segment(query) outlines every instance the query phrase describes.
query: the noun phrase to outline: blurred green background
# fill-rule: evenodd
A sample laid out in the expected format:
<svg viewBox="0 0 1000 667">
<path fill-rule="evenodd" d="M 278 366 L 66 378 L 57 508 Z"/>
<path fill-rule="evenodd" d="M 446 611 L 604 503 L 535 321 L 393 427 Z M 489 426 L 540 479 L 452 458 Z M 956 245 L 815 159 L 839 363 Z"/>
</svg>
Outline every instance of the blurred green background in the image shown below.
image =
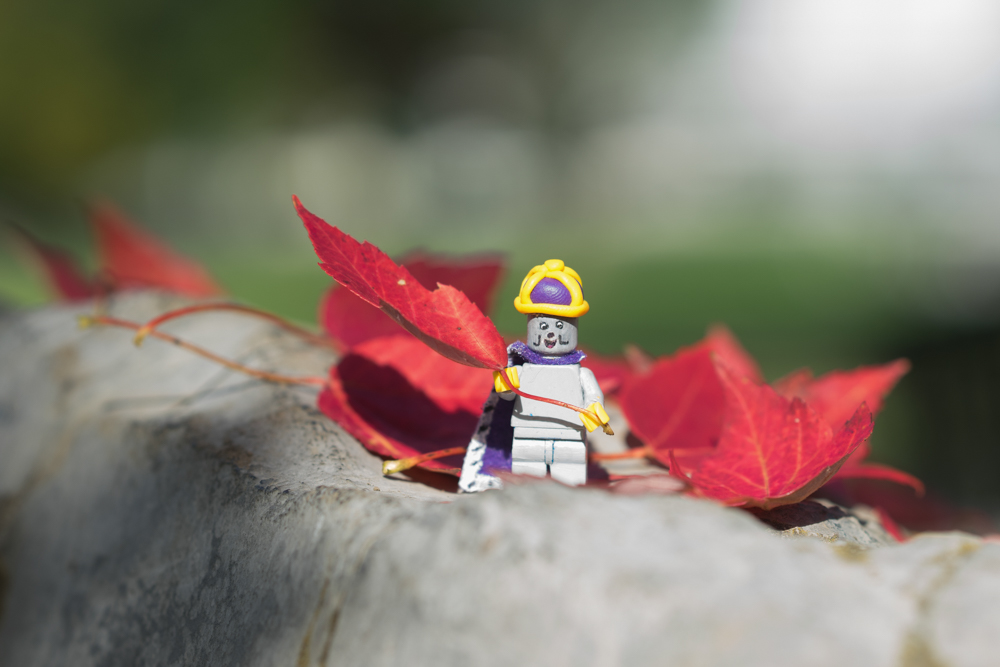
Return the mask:
<svg viewBox="0 0 1000 667">
<path fill-rule="evenodd" d="M 659 355 L 695 341 L 716 321 L 730 326 L 772 379 L 805 365 L 822 372 L 910 356 L 915 368 L 886 403 L 873 439 L 875 458 L 910 470 L 952 500 L 1000 508 L 1000 342 L 997 305 L 1000 283 L 1000 8 L 988 0 L 958 3 L 762 0 L 758 2 L 499 0 L 250 1 L 0 0 L 0 216 L 94 264 L 80 201 L 106 196 L 180 250 L 201 260 L 236 298 L 309 323 L 326 284 L 289 201 L 294 192 L 315 213 L 394 254 L 418 247 L 437 252 L 504 251 L 511 266 L 494 316 L 503 331 L 524 327 L 509 301 L 528 267 L 558 256 L 582 273 L 592 307 L 582 331 L 584 343 L 608 354 L 631 342 Z M 0 251 L 0 298 L 28 307 L 48 301 L 44 286 L 5 241 Z"/>
</svg>

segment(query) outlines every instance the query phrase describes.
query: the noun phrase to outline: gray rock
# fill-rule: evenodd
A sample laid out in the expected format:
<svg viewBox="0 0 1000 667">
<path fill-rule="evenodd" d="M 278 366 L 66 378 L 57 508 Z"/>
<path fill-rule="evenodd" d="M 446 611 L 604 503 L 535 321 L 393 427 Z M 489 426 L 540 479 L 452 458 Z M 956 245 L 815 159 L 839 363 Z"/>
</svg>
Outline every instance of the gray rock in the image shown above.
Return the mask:
<svg viewBox="0 0 1000 667">
<path fill-rule="evenodd" d="M 314 409 L 315 391 L 252 382 L 152 339 L 137 351 L 123 330 L 75 331 L 72 308 L 54 308 L 0 320 L 0 665 L 710 665 L 991 665 L 1000 617 L 1000 545 L 962 534 L 932 534 L 890 547 L 854 514 L 809 506 L 763 517 L 770 526 L 746 512 L 676 496 L 625 496 L 540 482 L 462 497 L 406 479 L 383 479 L 379 461 Z M 171 331 L 258 367 L 313 375 L 324 373 L 332 358 L 262 324 L 230 314 L 176 321 Z M 120 299 L 114 311 L 137 320 L 177 304 L 148 293 Z M 772 526 L 812 534 L 821 538 L 783 539 Z"/>
<path fill-rule="evenodd" d="M 895 544 L 896 540 L 883 528 L 876 514 L 866 507 L 847 509 L 824 499 L 817 499 L 779 507 L 771 510 L 749 510 L 766 525 L 770 526 L 786 537 L 807 537 L 818 538 L 831 542 L 840 542 L 866 548 Z"/>
</svg>

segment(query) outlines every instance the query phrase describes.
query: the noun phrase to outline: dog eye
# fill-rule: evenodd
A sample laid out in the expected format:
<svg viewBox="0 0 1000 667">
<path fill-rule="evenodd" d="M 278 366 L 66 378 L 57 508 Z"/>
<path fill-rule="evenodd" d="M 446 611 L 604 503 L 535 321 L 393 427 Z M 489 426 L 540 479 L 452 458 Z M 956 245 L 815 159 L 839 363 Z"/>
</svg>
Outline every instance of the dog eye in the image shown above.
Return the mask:
<svg viewBox="0 0 1000 667">
<path fill-rule="evenodd" d="M 539 324 L 539 328 L 542 330 L 546 330 L 550 327 L 549 326 L 547 323 L 543 322 Z"/>
<path fill-rule="evenodd" d="M 563 327 L 563 322 L 560 321 L 556 323 L 556 327 L 559 329 L 562 329 Z"/>
</svg>

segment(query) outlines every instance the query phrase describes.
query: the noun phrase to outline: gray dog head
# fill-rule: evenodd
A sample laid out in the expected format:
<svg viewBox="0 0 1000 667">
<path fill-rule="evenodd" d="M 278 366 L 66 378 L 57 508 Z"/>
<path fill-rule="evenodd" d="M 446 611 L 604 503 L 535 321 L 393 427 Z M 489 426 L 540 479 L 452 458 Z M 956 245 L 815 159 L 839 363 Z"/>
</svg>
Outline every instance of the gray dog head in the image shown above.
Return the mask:
<svg viewBox="0 0 1000 667">
<path fill-rule="evenodd" d="M 560 356 L 575 351 L 578 341 L 578 335 L 577 318 L 566 318 L 555 316 L 539 314 L 528 315 L 527 330 L 527 345 L 531 350 L 547 356 Z"/>
</svg>

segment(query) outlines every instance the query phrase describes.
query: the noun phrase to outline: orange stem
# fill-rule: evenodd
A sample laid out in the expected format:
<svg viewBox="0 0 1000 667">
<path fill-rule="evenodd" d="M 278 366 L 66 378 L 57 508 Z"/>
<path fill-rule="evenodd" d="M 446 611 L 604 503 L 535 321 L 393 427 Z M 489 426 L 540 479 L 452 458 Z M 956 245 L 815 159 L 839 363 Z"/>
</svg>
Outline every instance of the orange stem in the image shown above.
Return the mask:
<svg viewBox="0 0 1000 667">
<path fill-rule="evenodd" d="M 315 385 L 324 386 L 327 382 L 327 378 L 308 376 L 293 377 L 250 368 L 232 360 L 222 357 L 204 348 L 187 342 L 174 336 L 153 330 L 148 335 L 173 344 L 228 368 L 261 379 L 282 384 Z M 80 316 L 79 322 L 82 329 L 94 325 L 112 326 L 134 330 L 138 330 L 142 327 L 137 323 L 112 317 L 111 316 Z"/>
<path fill-rule="evenodd" d="M 499 376 L 505 387 L 509 390 L 522 397 L 563 407 L 579 413 L 587 415 L 594 419 L 597 423 L 601 423 L 601 419 L 593 412 L 587 409 L 583 408 L 555 399 L 538 396 L 523 392 L 512 386 L 503 369 L 500 369 Z M 609 435 L 615 435 L 609 424 L 602 424 L 602 428 L 605 433 Z"/>
<path fill-rule="evenodd" d="M 653 456 L 653 450 L 648 446 L 641 446 L 624 452 L 604 453 L 594 453 L 590 455 L 590 459 L 594 461 L 608 461 L 634 459 L 639 459 Z"/>
<path fill-rule="evenodd" d="M 385 461 L 383 464 L 383 475 L 389 475 L 409 469 L 428 461 L 446 457 L 465 453 L 467 448 L 466 446 L 455 447 L 397 460 Z"/>
<path fill-rule="evenodd" d="M 134 341 L 137 346 L 160 325 L 168 321 L 199 312 L 216 311 L 234 311 L 256 316 L 266 320 L 286 330 L 307 340 L 312 343 L 324 346 L 333 347 L 335 343 L 330 339 L 320 335 L 292 323 L 274 314 L 252 307 L 239 304 L 227 303 L 211 303 L 194 305 L 176 309 L 162 314 L 150 320 L 141 326 L 137 331 Z"/>
</svg>

